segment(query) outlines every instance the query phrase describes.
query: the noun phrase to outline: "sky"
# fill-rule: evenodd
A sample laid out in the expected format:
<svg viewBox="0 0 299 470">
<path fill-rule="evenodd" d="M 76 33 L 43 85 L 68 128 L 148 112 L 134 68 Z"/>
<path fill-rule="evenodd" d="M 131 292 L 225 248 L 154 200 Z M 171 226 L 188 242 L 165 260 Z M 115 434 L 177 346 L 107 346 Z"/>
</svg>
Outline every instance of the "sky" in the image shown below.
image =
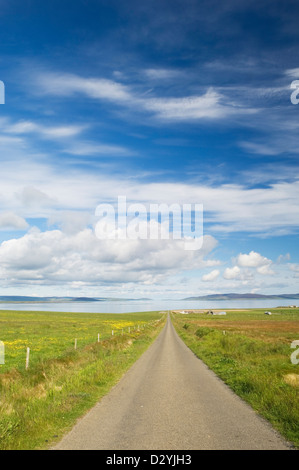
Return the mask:
<svg viewBox="0 0 299 470">
<path fill-rule="evenodd" d="M 126 0 L 52 0 L 48 2 L 33 0 L 0 1 L 0 79 L 6 89 L 0 109 L 0 295 L 72 296 L 174 298 L 230 292 L 274 294 L 299 292 L 299 203 L 299 106 L 296 99 L 299 81 L 299 6 L 296 0 L 225 1 L 207 0 Z M 147 238 L 135 236 L 98 237 L 96 228 L 99 220 L 96 209 L 103 203 L 115 208 L 119 197 L 126 197 L 127 205 L 138 204 L 148 211 L 151 204 L 202 206 L 203 226 L 199 249 L 186 250 L 183 238 L 175 239 L 173 228 L 157 219 L 156 223 L 167 236 Z"/>
</svg>

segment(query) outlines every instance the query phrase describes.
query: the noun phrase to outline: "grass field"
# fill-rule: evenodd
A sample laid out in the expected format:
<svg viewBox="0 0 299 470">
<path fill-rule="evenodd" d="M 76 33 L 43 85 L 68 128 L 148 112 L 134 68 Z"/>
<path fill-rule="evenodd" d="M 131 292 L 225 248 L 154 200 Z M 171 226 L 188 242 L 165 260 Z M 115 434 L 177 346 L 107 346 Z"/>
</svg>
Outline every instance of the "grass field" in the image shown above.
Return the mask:
<svg viewBox="0 0 299 470">
<path fill-rule="evenodd" d="M 255 409 L 259 413 L 271 422 L 275 428 L 299 449 L 299 364 L 291 363 L 291 355 L 295 351 L 290 347 L 292 342 L 299 339 L 299 309 L 271 309 L 272 316 L 264 315 L 265 310 L 256 310 L 228 311 L 226 316 L 213 316 L 202 313 L 181 314 L 172 312 L 172 321 L 178 333 L 194 353 L 200 358 L 232 389 Z"/>
<path fill-rule="evenodd" d="M 145 350 L 157 335 L 164 324 L 166 317 L 156 312 L 124 314 L 114 314 L 0 311 L 0 339 L 5 345 L 5 364 L 0 366 L 0 449 L 39 449 L 46 448 L 66 431 L 72 427 L 77 418 L 93 406 L 117 381 Z M 30 362 L 29 369 L 25 370 L 26 348 L 30 347 Z M 77 338 L 77 350 L 73 348 Z"/>
</svg>

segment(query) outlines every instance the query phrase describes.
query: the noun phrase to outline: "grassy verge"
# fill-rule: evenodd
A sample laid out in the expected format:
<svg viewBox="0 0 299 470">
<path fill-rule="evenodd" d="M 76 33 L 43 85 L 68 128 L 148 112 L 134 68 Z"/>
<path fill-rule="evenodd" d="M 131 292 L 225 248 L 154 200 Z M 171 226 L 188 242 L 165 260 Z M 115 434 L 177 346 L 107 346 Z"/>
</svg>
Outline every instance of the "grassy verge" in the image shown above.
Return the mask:
<svg viewBox="0 0 299 470">
<path fill-rule="evenodd" d="M 147 348 L 161 330 L 165 322 L 165 317 L 160 321 L 161 315 L 156 312 L 137 314 L 116 315 L 37 313 L 30 314 L 26 324 L 26 312 L 9 312 L 5 321 L 6 312 L 0 314 L 1 340 L 8 343 L 5 366 L 0 366 L 0 450 L 19 449 L 41 449 L 49 447 L 74 425 L 75 421 L 94 405 L 112 387 Z M 25 370 L 24 351 L 17 339 L 33 346 L 33 359 L 28 370 Z M 85 333 L 78 342 L 78 349 L 74 351 L 73 338 L 79 336 L 80 331 Z M 52 338 L 53 342 L 46 342 L 43 334 L 47 330 L 51 330 L 47 338 Z M 94 339 L 96 331 L 101 331 L 101 339 L 99 343 Z M 23 335 L 19 333 L 23 327 L 28 332 Z M 14 340 L 9 341 L 9 337 L 14 334 Z M 66 323 L 73 326 L 66 329 Z M 115 332 L 112 337 L 112 324 Z M 45 344 L 44 350 L 40 344 Z"/>
<path fill-rule="evenodd" d="M 236 311 L 228 312 L 225 317 L 219 317 L 193 313 L 188 315 L 172 314 L 172 320 L 177 332 L 194 353 L 200 358 L 236 393 L 252 406 L 257 412 L 270 421 L 273 426 L 299 449 L 299 402 L 298 398 L 299 384 L 299 365 L 292 364 L 290 356 L 293 351 L 290 347 L 291 342 L 299 339 L 299 310 L 274 310 L 272 316 L 265 316 L 263 310 L 252 310 L 241 312 Z"/>
</svg>

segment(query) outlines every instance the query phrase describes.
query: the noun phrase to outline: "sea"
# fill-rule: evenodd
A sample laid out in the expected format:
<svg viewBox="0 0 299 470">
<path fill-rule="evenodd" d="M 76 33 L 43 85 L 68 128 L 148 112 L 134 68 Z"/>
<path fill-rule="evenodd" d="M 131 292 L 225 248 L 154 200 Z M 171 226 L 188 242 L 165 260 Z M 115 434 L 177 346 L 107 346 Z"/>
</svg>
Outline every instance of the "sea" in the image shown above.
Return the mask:
<svg viewBox="0 0 299 470">
<path fill-rule="evenodd" d="M 43 302 L 36 302 L 0 303 L 0 310 L 29 311 L 44 311 L 67 312 L 102 313 L 107 313 L 118 314 L 136 312 L 159 311 L 197 309 L 209 310 L 216 309 L 244 309 L 259 308 L 267 310 L 280 306 L 299 305 L 299 299 L 245 299 L 223 300 L 212 301 L 202 300 L 193 301 L 181 300 L 136 300 L 102 301 L 88 302 L 84 301 L 80 302 L 53 302 L 49 303 Z"/>
</svg>

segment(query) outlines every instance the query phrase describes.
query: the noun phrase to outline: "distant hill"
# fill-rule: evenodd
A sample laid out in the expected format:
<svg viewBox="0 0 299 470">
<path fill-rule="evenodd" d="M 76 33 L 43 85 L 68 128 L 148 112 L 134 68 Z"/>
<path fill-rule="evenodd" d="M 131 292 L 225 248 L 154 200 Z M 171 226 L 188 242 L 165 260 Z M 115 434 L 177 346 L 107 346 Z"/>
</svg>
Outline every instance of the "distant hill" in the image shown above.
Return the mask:
<svg viewBox="0 0 299 470">
<path fill-rule="evenodd" d="M 279 294 L 271 295 L 255 294 L 247 293 L 243 294 L 231 293 L 225 294 L 215 294 L 202 296 L 188 297 L 181 300 L 208 300 L 212 301 L 223 300 L 232 300 L 237 299 L 235 300 L 248 299 L 299 299 L 299 294 Z"/>
<path fill-rule="evenodd" d="M 137 299 L 115 298 L 100 298 L 78 297 L 46 297 L 24 296 L 0 296 L 0 302 L 25 303 L 23 302 L 33 303 L 37 302 L 38 303 L 44 303 L 79 302 L 90 302 L 111 301 L 141 301 L 152 300 L 144 298 Z"/>
<path fill-rule="evenodd" d="M 97 301 L 99 300 L 94 298 L 80 297 L 44 297 L 22 296 L 0 296 L 0 302 L 74 302 L 85 301 L 83 302 L 92 301 Z"/>
</svg>

